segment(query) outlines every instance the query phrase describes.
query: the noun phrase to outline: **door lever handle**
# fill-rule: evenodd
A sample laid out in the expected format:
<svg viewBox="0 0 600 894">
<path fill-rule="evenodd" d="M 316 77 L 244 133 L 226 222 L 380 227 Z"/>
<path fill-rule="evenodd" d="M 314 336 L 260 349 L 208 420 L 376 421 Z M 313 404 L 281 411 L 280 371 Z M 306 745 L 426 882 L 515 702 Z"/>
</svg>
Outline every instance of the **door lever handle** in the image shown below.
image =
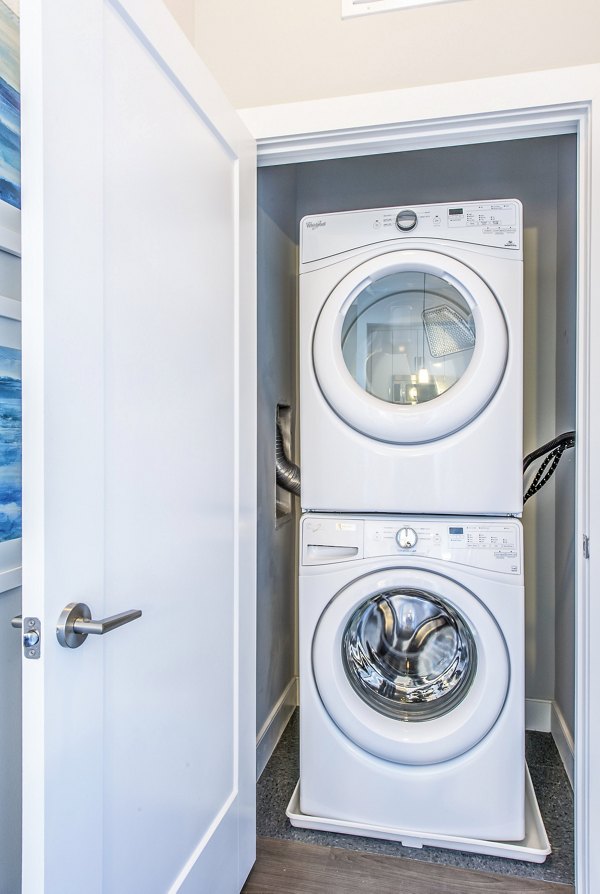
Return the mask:
<svg viewBox="0 0 600 894">
<path fill-rule="evenodd" d="M 142 616 L 142 610 L 131 610 L 120 613 L 101 620 L 93 620 L 90 607 L 83 603 L 70 603 L 63 610 L 59 618 L 56 630 L 57 639 L 61 646 L 68 648 L 77 648 L 82 645 L 88 635 L 103 635 Z"/>
</svg>

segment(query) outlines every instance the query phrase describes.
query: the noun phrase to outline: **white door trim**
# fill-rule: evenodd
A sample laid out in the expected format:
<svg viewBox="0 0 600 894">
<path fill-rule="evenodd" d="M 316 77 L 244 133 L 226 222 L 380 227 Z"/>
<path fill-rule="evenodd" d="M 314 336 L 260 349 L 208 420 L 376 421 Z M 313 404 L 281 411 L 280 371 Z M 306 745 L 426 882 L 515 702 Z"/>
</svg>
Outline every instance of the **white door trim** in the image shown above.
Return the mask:
<svg viewBox="0 0 600 894">
<path fill-rule="evenodd" d="M 258 159 L 261 166 L 328 158 L 381 153 L 577 132 L 599 91 L 600 63 L 568 68 L 335 98 L 244 109 L 239 113 L 258 143 Z"/>
<path fill-rule="evenodd" d="M 590 400 L 590 382 L 600 381 L 600 349 L 592 353 L 590 345 L 600 346 L 600 316 L 592 314 L 592 295 L 600 290 L 600 64 L 298 103 L 242 110 L 241 116 L 257 140 L 259 165 L 268 165 L 568 133 L 578 134 L 578 273 L 577 476 L 576 542 L 577 546 L 575 792 L 576 828 L 576 887 L 578 894 L 590 894 L 600 888 L 600 858 L 591 846 L 600 825 L 600 779 L 589 772 L 594 743 L 600 744 L 600 650 L 589 647 L 600 636 L 600 609 L 589 593 L 600 591 L 600 563 L 595 557 L 595 544 L 600 538 L 600 464 L 590 460 L 600 455 L 600 412 Z M 584 536 L 591 538 L 590 559 L 584 559 L 582 545 Z"/>
</svg>

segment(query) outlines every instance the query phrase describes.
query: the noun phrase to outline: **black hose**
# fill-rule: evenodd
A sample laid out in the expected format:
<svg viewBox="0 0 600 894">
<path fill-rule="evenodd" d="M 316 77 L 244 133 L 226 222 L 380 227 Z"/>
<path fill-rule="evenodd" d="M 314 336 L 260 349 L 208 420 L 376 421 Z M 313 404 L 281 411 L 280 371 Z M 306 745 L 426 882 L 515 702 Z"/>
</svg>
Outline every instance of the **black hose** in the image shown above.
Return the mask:
<svg viewBox="0 0 600 894">
<path fill-rule="evenodd" d="M 574 447 L 575 441 L 576 431 L 570 431 L 562 434 L 553 439 L 525 456 L 523 463 L 523 472 L 525 472 L 532 462 L 560 445 L 564 442 L 565 448 Z"/>
<path fill-rule="evenodd" d="M 545 456 L 530 486 L 524 495 L 523 500 L 524 504 L 545 485 L 555 472 L 564 451 L 574 446 L 576 434 L 573 430 L 560 435 L 533 451 L 524 458 L 523 467 L 524 473 L 535 460 Z"/>
</svg>

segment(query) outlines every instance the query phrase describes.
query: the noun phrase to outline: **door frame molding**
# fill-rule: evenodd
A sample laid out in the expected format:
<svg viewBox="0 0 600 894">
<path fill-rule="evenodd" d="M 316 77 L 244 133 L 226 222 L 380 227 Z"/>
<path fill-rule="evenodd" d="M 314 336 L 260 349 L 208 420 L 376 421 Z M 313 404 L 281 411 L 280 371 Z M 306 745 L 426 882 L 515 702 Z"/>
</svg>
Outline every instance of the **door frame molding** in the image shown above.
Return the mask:
<svg viewBox="0 0 600 894">
<path fill-rule="evenodd" d="M 257 140 L 259 166 L 266 166 L 347 157 L 572 133 L 577 134 L 577 210 L 578 230 L 577 253 L 577 414 L 576 597 L 576 680 L 575 755 L 576 889 L 579 894 L 590 894 L 600 888 L 600 857 L 591 846 L 600 825 L 600 778 L 591 776 L 590 767 L 594 743 L 600 747 L 600 650 L 590 648 L 600 637 L 600 609 L 591 599 L 591 592 L 600 592 L 600 561 L 596 558 L 595 545 L 600 536 L 600 462 L 591 458 L 600 456 L 600 412 L 590 400 L 592 381 L 600 381 L 600 350 L 591 351 L 591 345 L 600 345 L 600 317 L 593 314 L 592 296 L 600 291 L 600 64 L 582 66 L 429 86 L 241 110 L 241 117 Z M 587 560 L 583 552 L 583 537 L 588 537 L 592 547 Z"/>
</svg>

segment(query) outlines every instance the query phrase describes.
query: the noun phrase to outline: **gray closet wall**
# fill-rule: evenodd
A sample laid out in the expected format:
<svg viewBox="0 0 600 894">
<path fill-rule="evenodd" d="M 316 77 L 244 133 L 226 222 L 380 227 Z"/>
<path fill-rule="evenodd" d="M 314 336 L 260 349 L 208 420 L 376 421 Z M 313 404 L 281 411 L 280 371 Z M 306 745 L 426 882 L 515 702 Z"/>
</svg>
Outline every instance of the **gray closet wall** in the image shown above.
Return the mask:
<svg viewBox="0 0 600 894">
<path fill-rule="evenodd" d="M 277 735 L 277 717 L 271 729 L 268 724 L 296 674 L 296 615 L 295 606 L 297 498 L 290 497 L 291 513 L 286 517 L 276 518 L 277 491 L 275 481 L 275 422 L 277 404 L 284 404 L 292 408 L 292 422 L 296 419 L 296 297 L 297 251 L 295 230 L 296 178 L 294 168 L 278 167 L 259 172 L 258 188 L 258 476 L 257 581 L 257 768 L 260 773 L 274 743 L 273 736 Z M 279 721 L 285 721 L 293 706 L 283 704 Z M 294 685 L 289 693 L 296 698 Z"/>
</svg>

